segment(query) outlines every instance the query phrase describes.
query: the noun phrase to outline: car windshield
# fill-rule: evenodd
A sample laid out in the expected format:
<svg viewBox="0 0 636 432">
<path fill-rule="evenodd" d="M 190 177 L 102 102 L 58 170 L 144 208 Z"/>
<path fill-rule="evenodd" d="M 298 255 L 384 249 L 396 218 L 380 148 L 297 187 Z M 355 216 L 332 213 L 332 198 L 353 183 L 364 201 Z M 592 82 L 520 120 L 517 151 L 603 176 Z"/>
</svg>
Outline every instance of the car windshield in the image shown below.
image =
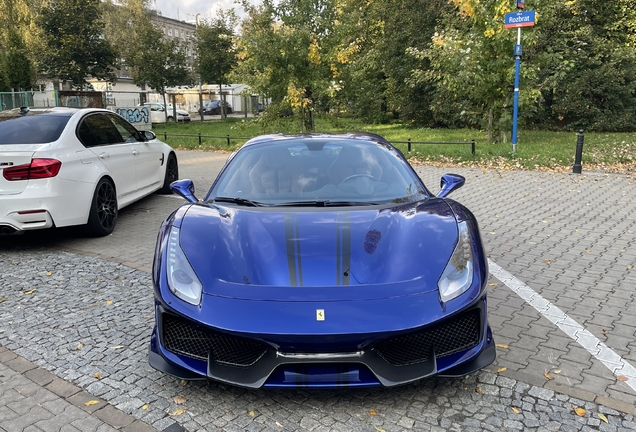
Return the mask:
<svg viewBox="0 0 636 432">
<path fill-rule="evenodd" d="M 15 144 L 32 144 L 49 143 L 55 141 L 59 138 L 67 123 L 70 117 L 66 115 L 32 113 L 28 115 L 12 116 L 0 116 L 0 145 Z"/>
<path fill-rule="evenodd" d="M 363 205 L 412 202 L 426 198 L 427 194 L 420 180 L 395 151 L 373 142 L 347 138 L 300 138 L 248 146 L 242 149 L 233 157 L 207 196 L 208 201 L 232 202 L 239 205 L 296 206 L 324 206 Z"/>
</svg>

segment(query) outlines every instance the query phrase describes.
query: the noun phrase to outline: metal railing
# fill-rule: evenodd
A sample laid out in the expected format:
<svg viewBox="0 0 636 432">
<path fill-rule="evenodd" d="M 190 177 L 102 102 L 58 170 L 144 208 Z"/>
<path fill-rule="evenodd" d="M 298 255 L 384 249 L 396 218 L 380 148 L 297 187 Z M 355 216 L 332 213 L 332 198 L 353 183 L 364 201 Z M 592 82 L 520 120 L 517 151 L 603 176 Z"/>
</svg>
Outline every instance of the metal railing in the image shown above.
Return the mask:
<svg viewBox="0 0 636 432">
<path fill-rule="evenodd" d="M 435 141 L 425 142 L 413 141 L 409 137 L 407 141 L 393 141 L 392 144 L 407 144 L 409 154 L 412 150 L 412 145 L 471 145 L 471 152 L 474 157 L 476 151 L 475 148 L 475 138 L 470 141 L 454 142 L 449 142 Z"/>
<path fill-rule="evenodd" d="M 472 155 L 474 156 L 476 151 L 475 146 L 476 148 L 475 140 L 458 142 L 450 142 L 434 141 L 426 142 L 412 141 L 409 137 L 408 141 L 393 141 L 392 144 L 407 144 L 408 152 L 412 152 L 412 145 L 418 145 L 422 144 L 427 145 L 470 145 Z M 228 146 L 231 146 L 231 140 L 240 140 L 247 141 L 253 137 L 231 137 L 230 135 L 220 136 L 203 135 L 199 133 L 195 135 L 191 134 L 169 134 L 166 132 L 162 133 L 165 142 L 170 137 L 194 137 L 198 138 L 199 146 L 202 146 L 202 138 L 225 139 Z"/>
</svg>

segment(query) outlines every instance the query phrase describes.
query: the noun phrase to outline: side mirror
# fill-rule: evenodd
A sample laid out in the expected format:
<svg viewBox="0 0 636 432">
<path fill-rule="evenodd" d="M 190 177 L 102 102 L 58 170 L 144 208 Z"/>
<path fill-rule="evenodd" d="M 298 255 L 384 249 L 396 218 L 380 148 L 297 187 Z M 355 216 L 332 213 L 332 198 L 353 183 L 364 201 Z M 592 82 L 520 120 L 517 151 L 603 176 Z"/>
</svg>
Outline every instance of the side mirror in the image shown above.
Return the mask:
<svg viewBox="0 0 636 432">
<path fill-rule="evenodd" d="M 142 131 L 142 136 L 143 136 L 145 140 L 150 141 L 156 139 L 156 135 L 154 132 L 147 130 L 146 131 Z"/>
<path fill-rule="evenodd" d="M 195 190 L 193 181 L 189 179 L 183 179 L 171 183 L 170 187 L 172 192 L 182 197 L 191 203 L 196 203 L 199 201 L 195 196 Z"/>
<path fill-rule="evenodd" d="M 452 192 L 458 189 L 463 186 L 465 182 L 465 178 L 463 176 L 455 174 L 444 174 L 441 179 L 440 183 L 441 189 L 436 196 L 439 198 L 443 198 L 447 196 Z"/>
</svg>

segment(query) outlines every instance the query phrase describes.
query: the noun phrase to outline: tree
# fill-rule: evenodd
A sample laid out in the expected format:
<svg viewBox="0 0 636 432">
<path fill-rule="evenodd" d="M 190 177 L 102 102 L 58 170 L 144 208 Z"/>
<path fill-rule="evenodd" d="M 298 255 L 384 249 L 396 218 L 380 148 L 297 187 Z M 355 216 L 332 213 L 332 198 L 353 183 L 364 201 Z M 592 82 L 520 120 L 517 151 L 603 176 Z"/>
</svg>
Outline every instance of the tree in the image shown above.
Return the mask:
<svg viewBox="0 0 636 432">
<path fill-rule="evenodd" d="M 569 130 L 581 129 L 605 131 L 636 131 L 636 52 L 634 48 L 636 41 L 636 12 L 631 1 L 623 0 L 608 2 L 598 0 L 554 1 L 542 0 L 539 6 L 541 13 L 537 26 L 536 44 L 529 47 L 528 52 L 534 57 L 534 63 L 539 70 L 536 85 L 541 95 L 537 100 L 533 110 L 525 114 L 531 122 L 540 127 L 553 127 Z"/>
<path fill-rule="evenodd" d="M 344 107 L 352 107 L 355 114 L 369 121 L 387 121 L 391 113 L 412 123 L 429 125 L 433 122 L 430 108 L 435 87 L 428 83 L 412 82 L 411 77 L 412 70 L 428 70 L 428 59 L 407 55 L 407 49 L 427 49 L 440 19 L 451 9 L 447 0 L 404 0 L 382 1 L 377 0 L 361 2 L 350 0 L 342 2 L 342 24 L 337 27 L 341 36 L 338 58 L 341 62 L 339 81 L 343 89 Z"/>
<path fill-rule="evenodd" d="M 69 82 L 73 88 L 82 89 L 88 84 L 86 78 L 90 77 L 110 81 L 115 80 L 114 66 L 116 62 L 115 52 L 110 43 L 103 38 L 103 24 L 100 14 L 100 0 L 51 0 L 40 11 L 38 22 L 43 31 L 46 49 L 43 55 L 42 69 L 51 77 L 59 78 L 64 83 Z"/>
<path fill-rule="evenodd" d="M 168 40 L 163 37 L 163 32 L 151 25 L 140 28 L 133 49 L 129 52 L 128 64 L 131 68 L 133 81 L 135 84 L 148 86 L 162 95 L 165 107 L 167 107 L 165 95 L 167 87 L 181 85 L 192 84 L 192 78 L 186 64 L 185 48 L 175 39 Z M 167 122 L 168 114 L 166 110 L 165 114 Z"/>
<path fill-rule="evenodd" d="M 233 39 L 234 35 L 233 30 L 236 18 L 232 12 L 226 13 L 219 11 L 217 18 L 209 21 L 204 21 L 198 25 L 195 33 L 197 58 L 196 56 L 195 70 L 199 77 L 201 82 L 218 84 L 220 92 L 223 84 L 228 84 L 228 78 L 237 62 L 236 52 Z M 225 105 L 221 103 L 222 114 L 225 118 Z"/>
<path fill-rule="evenodd" d="M 35 69 L 25 45 L 20 35 L 15 31 L 11 29 L 8 32 L 8 38 L 6 49 L 6 54 L 4 59 L 6 67 L 5 71 L 8 87 L 12 88 L 14 91 L 30 89 L 33 87 L 35 80 Z"/>
<path fill-rule="evenodd" d="M 338 88 L 335 79 L 337 72 L 336 48 L 339 42 L 334 27 L 340 18 L 340 12 L 337 6 L 339 0 L 264 0 L 261 5 L 255 6 L 248 1 L 242 3 L 249 16 L 244 21 L 239 46 L 239 75 L 258 93 L 265 94 L 274 101 L 273 107 L 270 106 L 269 112 L 276 111 L 277 106 L 283 111 L 287 106 L 301 117 L 301 130 L 314 130 L 313 115 L 318 110 L 325 112 L 330 108 L 329 103 Z"/>
</svg>

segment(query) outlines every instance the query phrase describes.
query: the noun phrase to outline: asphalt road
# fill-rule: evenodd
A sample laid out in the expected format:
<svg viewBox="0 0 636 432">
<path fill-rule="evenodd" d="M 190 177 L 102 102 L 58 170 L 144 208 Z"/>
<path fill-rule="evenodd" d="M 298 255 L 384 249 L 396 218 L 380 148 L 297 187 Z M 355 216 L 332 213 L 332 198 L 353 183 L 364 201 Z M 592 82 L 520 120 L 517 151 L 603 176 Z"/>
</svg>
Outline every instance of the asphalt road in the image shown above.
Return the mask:
<svg viewBox="0 0 636 432">
<path fill-rule="evenodd" d="M 154 371 L 145 363 L 148 340 L 152 326 L 152 294 L 149 275 L 157 230 L 162 220 L 183 202 L 178 197 L 153 195 L 123 210 L 114 234 L 102 239 L 84 238 L 72 228 L 0 239 L 0 296 L 8 299 L 0 304 L 0 344 L 158 429 L 175 428 L 190 430 L 464 430 L 635 430 L 636 408 L 636 305 L 635 301 L 636 273 L 636 178 L 620 175 L 485 171 L 472 169 L 452 169 L 467 178 L 466 185 L 450 196 L 473 210 L 480 224 L 494 275 L 489 282 L 489 318 L 498 347 L 498 360 L 484 371 L 459 380 L 432 379 L 395 389 L 315 392 L 299 391 L 251 391 L 210 383 L 183 383 Z M 192 178 L 200 196 L 208 189 L 228 155 L 214 153 L 178 152 L 181 178 Z M 443 169 L 420 166 L 416 169 L 431 190 L 436 191 Z M 574 408 L 584 408 L 584 416 L 577 415 Z M 188 400 L 176 405 L 176 395 Z"/>
</svg>

